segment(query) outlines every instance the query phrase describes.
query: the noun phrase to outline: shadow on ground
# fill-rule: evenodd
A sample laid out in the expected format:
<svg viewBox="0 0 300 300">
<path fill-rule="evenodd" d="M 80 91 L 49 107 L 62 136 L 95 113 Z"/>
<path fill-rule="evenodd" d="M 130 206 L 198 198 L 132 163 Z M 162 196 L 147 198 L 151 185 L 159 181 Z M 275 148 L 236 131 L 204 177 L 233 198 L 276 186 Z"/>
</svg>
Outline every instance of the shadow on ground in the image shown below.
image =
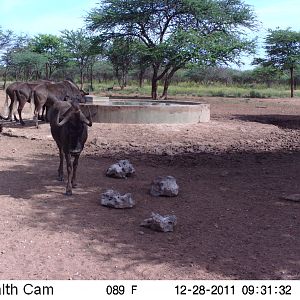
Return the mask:
<svg viewBox="0 0 300 300">
<path fill-rule="evenodd" d="M 211 277 L 245 279 L 300 279 L 300 218 L 300 203 L 280 201 L 282 195 L 300 192 L 299 179 L 300 174 L 299 153 L 243 153 L 216 155 L 196 153 L 195 154 L 171 156 L 129 156 L 137 171 L 137 175 L 126 180 L 108 179 L 104 174 L 106 168 L 115 161 L 110 158 L 98 156 L 83 156 L 80 161 L 79 178 L 79 187 L 70 198 L 64 195 L 65 184 L 55 181 L 58 157 L 49 155 L 38 154 L 32 159 L 25 158 L 22 163 L 5 160 L 10 166 L 0 172 L 0 197 L 7 196 L 17 203 L 26 202 L 30 207 L 30 213 L 23 221 L 24 227 L 57 232 L 70 232 L 76 234 L 90 256 L 101 264 L 124 258 L 126 263 L 120 266 L 121 271 L 131 272 L 133 278 L 143 279 L 148 277 L 137 270 L 144 264 L 154 266 L 167 265 L 171 272 L 152 275 L 159 279 L 200 279 L 203 273 L 211 274 Z M 100 194 L 107 188 L 114 188 L 122 193 L 132 192 L 137 204 L 136 208 L 125 210 L 115 210 L 102 207 L 99 203 Z M 180 188 L 180 195 L 175 198 L 153 198 L 148 193 L 151 180 L 157 175 L 172 175 L 176 177 Z M 163 214 L 176 214 L 179 223 L 173 233 L 158 233 L 139 227 L 142 220 L 150 216 L 151 212 Z M 109 252 L 102 252 L 103 248 L 109 249 Z M 249 116 L 248 121 L 255 121 Z M 275 120 L 274 115 L 270 121 Z"/>
<path fill-rule="evenodd" d="M 278 128 L 289 129 L 295 129 L 299 130 L 300 128 L 300 119 L 299 115 L 277 115 L 270 114 L 266 115 L 236 115 L 232 118 L 235 118 L 243 121 L 252 122 L 256 122 L 264 124 L 270 124 L 280 127 Z"/>
</svg>

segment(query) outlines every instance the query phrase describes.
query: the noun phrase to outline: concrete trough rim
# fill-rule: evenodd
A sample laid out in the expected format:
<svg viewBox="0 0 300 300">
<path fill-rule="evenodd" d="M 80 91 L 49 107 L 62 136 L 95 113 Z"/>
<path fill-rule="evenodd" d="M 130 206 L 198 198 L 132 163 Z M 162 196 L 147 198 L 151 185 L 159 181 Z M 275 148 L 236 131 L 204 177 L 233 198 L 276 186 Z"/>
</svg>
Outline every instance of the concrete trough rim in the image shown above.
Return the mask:
<svg viewBox="0 0 300 300">
<path fill-rule="evenodd" d="M 135 124 L 181 124 L 186 123 L 193 124 L 203 122 L 210 122 L 210 105 L 205 103 L 189 101 L 160 100 L 128 99 L 111 99 L 108 101 L 98 101 L 81 104 L 83 112 L 87 112 L 89 110 L 96 115 L 95 122 L 102 123 L 112 123 Z M 143 104 L 142 103 L 146 103 L 149 102 L 149 105 Z M 138 103 L 136 106 L 134 102 Z"/>
<path fill-rule="evenodd" d="M 160 103 L 167 104 L 172 104 L 175 106 L 190 106 L 206 104 L 208 103 L 191 101 L 187 100 L 188 101 L 182 100 L 179 101 L 175 100 L 161 100 L 143 99 L 129 98 L 124 99 L 120 98 L 121 99 L 113 98 L 115 99 L 100 100 L 92 102 L 87 102 L 82 104 L 85 105 L 95 105 L 108 106 L 112 106 L 111 104 L 114 103 L 120 103 L 118 104 L 113 104 L 113 106 L 130 106 L 130 107 L 134 106 L 144 106 L 144 104 L 139 104 L 135 105 L 131 104 L 130 105 L 126 104 L 122 104 L 122 102 L 126 102 L 149 103 L 149 105 L 154 107 L 159 106 Z M 156 103 L 154 104 L 150 104 L 151 103 Z"/>
</svg>

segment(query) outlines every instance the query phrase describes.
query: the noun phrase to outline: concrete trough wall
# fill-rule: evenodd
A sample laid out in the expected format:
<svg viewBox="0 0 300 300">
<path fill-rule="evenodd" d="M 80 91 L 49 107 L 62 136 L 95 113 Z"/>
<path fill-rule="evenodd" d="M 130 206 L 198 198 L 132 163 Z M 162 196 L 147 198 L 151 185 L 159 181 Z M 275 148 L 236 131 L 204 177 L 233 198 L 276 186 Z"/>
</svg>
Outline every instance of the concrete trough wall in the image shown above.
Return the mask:
<svg viewBox="0 0 300 300">
<path fill-rule="evenodd" d="M 142 124 L 165 123 L 169 124 L 178 123 L 189 123 L 210 122 L 210 104 L 192 103 L 188 104 L 188 103 L 181 102 L 173 105 L 113 105 L 106 103 L 90 103 L 82 104 L 81 107 L 82 111 L 86 114 L 91 113 L 93 122 L 100 123 L 114 123 L 137 124 Z"/>
</svg>

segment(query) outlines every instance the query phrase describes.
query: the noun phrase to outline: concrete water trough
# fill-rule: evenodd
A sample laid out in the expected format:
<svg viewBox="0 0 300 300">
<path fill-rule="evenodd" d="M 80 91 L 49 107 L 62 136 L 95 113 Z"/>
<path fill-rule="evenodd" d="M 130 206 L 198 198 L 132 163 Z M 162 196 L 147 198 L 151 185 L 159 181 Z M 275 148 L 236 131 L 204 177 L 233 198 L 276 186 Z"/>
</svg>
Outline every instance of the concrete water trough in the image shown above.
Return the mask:
<svg viewBox="0 0 300 300">
<path fill-rule="evenodd" d="M 81 104 L 82 111 L 86 114 L 91 113 L 93 122 L 100 123 L 115 123 L 138 124 L 142 124 L 165 123 L 169 124 L 180 123 L 191 123 L 210 122 L 210 105 L 202 103 L 187 101 L 160 101 L 152 100 L 122 99 L 117 99 L 111 100 L 105 97 L 102 98 L 98 97 L 88 97 L 86 104 Z"/>
</svg>

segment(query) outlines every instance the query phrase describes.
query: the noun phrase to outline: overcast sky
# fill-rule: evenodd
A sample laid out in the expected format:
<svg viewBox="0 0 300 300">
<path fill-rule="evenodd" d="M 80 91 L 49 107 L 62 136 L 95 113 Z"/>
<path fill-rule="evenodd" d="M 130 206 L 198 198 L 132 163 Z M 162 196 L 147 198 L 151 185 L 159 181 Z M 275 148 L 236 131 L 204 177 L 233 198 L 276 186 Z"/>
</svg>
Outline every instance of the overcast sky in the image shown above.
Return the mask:
<svg viewBox="0 0 300 300">
<path fill-rule="evenodd" d="M 62 29 L 75 30 L 85 26 L 84 19 L 88 12 L 98 4 L 102 0 L 0 0 L 0 26 L 4 29 L 12 29 L 16 34 L 25 33 L 34 36 L 40 33 L 44 33 L 59 34 Z M 292 30 L 300 31 L 300 0 L 244 0 L 245 3 L 252 5 L 259 21 L 262 23 L 262 30 L 256 34 L 261 37 L 260 44 L 261 44 L 268 28 L 274 29 L 277 27 L 284 29 L 291 26 Z"/>
</svg>

